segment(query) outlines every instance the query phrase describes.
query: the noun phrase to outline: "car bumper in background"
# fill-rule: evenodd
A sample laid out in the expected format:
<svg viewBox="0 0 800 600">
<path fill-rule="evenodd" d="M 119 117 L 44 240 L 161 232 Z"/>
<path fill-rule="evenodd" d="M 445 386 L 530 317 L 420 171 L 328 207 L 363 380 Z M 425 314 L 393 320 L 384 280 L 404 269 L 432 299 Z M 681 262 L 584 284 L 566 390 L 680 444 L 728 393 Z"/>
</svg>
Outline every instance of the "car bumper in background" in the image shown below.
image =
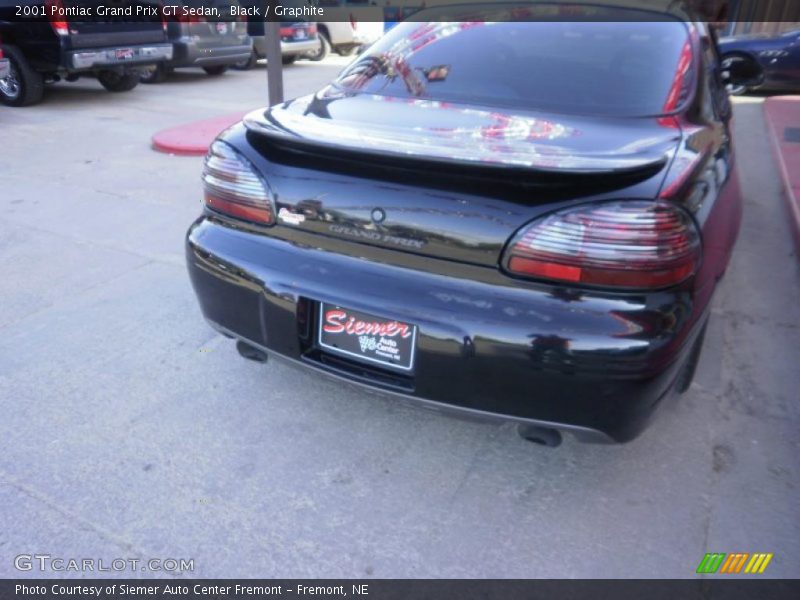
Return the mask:
<svg viewBox="0 0 800 600">
<path fill-rule="evenodd" d="M 349 381 L 390 392 L 412 402 L 487 418 L 531 423 L 564 429 L 587 441 L 628 441 L 642 431 L 659 402 L 670 390 L 706 317 L 704 308 L 694 306 L 691 291 L 666 291 L 643 294 L 595 294 L 562 288 L 524 284 L 493 285 L 479 281 L 480 277 L 464 279 L 374 262 L 276 238 L 256 234 L 227 225 L 224 219 L 206 214 L 191 227 L 187 240 L 188 269 L 205 318 L 221 332 L 306 366 Z M 328 353 L 315 341 L 320 301 L 418 326 L 413 372 L 401 374 Z"/>
<path fill-rule="evenodd" d="M 312 53 L 318 50 L 320 42 L 318 38 L 312 38 L 310 39 L 301 41 L 281 42 L 281 51 L 282 55 L 287 56 L 300 55 Z"/>
<path fill-rule="evenodd" d="M 210 47 L 202 47 L 192 41 L 179 41 L 174 43 L 174 54 L 172 59 L 169 63 L 169 67 L 185 67 L 196 66 L 201 67 L 212 66 L 231 65 L 249 58 L 252 51 L 252 44 L 249 37 L 243 41 L 234 45 Z"/>
<path fill-rule="evenodd" d="M 131 65 L 143 65 L 152 64 L 171 59 L 173 55 L 173 48 L 171 44 L 153 44 L 155 45 L 111 47 L 71 51 L 67 55 L 67 62 L 70 69 L 83 70 L 101 67 L 111 67 Z"/>
</svg>

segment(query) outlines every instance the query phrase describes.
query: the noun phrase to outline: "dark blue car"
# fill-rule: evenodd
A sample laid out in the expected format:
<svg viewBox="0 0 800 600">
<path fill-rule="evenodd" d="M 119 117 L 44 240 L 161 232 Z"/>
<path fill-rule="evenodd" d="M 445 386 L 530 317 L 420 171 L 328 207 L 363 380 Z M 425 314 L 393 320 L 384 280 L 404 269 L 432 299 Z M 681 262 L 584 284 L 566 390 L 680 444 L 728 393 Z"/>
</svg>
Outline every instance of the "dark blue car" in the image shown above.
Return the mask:
<svg viewBox="0 0 800 600">
<path fill-rule="evenodd" d="M 780 34 L 753 34 L 719 39 L 719 47 L 723 57 L 723 66 L 728 66 L 734 61 L 743 57 L 749 57 L 757 60 L 763 70 L 763 83 L 756 87 L 760 89 L 780 91 L 788 90 L 795 91 L 800 89 L 800 28 Z M 729 86 L 730 93 L 738 95 L 755 88 L 740 85 L 738 86 Z"/>
</svg>

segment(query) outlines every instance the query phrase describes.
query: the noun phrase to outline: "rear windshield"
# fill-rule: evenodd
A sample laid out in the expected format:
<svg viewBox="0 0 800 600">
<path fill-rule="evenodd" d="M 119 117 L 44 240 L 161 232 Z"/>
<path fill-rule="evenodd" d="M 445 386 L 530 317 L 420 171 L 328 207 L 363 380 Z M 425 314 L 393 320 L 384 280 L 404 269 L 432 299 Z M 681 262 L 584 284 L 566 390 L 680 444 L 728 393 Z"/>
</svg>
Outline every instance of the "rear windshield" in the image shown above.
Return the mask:
<svg viewBox="0 0 800 600">
<path fill-rule="evenodd" d="M 679 21 L 630 21 L 630 11 L 625 11 L 626 22 L 614 22 L 405 22 L 393 29 L 340 75 L 335 85 L 349 90 L 394 97 L 504 106 L 528 110 L 543 110 L 575 114 L 615 116 L 640 116 L 661 114 L 672 88 L 682 51 L 687 41 L 687 25 Z"/>
</svg>

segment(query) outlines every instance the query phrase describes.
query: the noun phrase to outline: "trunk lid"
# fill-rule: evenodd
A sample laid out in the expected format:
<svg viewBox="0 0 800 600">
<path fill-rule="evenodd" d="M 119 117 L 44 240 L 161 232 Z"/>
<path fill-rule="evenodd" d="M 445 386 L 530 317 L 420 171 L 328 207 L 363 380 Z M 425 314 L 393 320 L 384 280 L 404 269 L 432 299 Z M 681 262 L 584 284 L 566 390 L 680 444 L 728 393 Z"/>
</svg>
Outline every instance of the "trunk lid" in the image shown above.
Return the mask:
<svg viewBox="0 0 800 600">
<path fill-rule="evenodd" d="M 318 94 L 248 115 L 245 120 L 250 142 L 260 155 L 258 161 L 276 197 L 277 225 L 375 246 L 482 265 L 496 265 L 505 244 L 518 229 L 540 215 L 570 203 L 613 198 L 654 198 L 682 133 L 657 118 L 592 118 L 525 112 L 439 102 L 391 98 L 366 94 L 343 94 L 329 87 Z"/>
</svg>

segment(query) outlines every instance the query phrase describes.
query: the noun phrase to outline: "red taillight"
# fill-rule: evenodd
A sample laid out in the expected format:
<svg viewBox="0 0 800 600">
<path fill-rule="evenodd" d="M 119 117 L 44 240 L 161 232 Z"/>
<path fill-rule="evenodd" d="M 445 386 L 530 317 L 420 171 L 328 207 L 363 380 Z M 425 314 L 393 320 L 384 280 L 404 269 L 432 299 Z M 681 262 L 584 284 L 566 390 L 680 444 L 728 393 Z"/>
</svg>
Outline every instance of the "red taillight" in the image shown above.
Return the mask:
<svg viewBox="0 0 800 600">
<path fill-rule="evenodd" d="M 159 3 L 159 13 L 163 31 L 166 33 L 168 29 L 168 18 L 165 13 L 163 0 L 159 0 L 158 5 Z"/>
<path fill-rule="evenodd" d="M 506 252 L 505 267 L 509 272 L 524 276 L 586 285 L 646 289 L 666 287 L 680 283 L 695 273 L 699 266 L 701 251 L 700 237 L 693 221 L 685 211 L 670 203 L 632 200 L 585 205 L 556 212 L 535 222 L 517 235 Z"/>
<path fill-rule="evenodd" d="M 285 37 L 292 38 L 294 35 L 294 28 L 290 27 L 281 27 L 280 29 L 280 33 L 281 37 Z"/>
<path fill-rule="evenodd" d="M 60 15 L 64 14 L 62 0 L 45 0 L 45 5 L 49 21 L 56 34 L 64 36 L 69 35 L 69 29 L 67 21 Z"/>
<path fill-rule="evenodd" d="M 218 141 L 213 143 L 205 161 L 202 178 L 204 187 L 204 201 L 208 207 L 231 216 L 263 224 L 274 224 L 274 217 L 271 196 L 265 184 L 248 161 L 229 146 Z"/>
</svg>

